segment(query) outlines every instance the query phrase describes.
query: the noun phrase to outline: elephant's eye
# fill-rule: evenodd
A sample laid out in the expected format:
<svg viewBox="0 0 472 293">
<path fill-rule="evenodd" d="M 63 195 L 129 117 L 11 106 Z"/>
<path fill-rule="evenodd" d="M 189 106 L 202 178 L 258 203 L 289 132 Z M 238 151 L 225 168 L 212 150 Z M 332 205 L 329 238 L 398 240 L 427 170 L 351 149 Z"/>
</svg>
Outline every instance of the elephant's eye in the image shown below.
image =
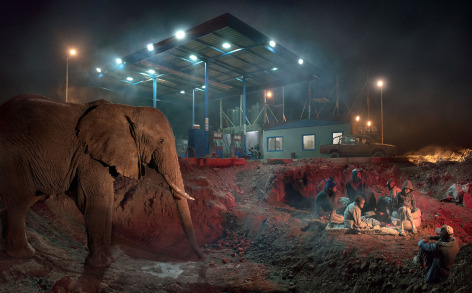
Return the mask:
<svg viewBox="0 0 472 293">
<path fill-rule="evenodd" d="M 164 139 L 162 138 L 158 141 L 161 143 L 165 142 L 164 141 Z"/>
</svg>

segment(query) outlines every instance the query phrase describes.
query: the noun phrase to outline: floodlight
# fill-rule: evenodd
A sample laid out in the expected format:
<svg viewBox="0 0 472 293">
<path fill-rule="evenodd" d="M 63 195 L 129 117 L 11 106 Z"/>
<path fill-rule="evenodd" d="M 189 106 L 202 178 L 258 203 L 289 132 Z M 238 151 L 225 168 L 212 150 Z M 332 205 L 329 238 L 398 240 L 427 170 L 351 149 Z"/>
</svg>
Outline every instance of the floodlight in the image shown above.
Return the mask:
<svg viewBox="0 0 472 293">
<path fill-rule="evenodd" d="M 192 61 L 196 61 L 198 59 L 197 56 L 193 55 L 190 55 L 189 57 Z"/>
<path fill-rule="evenodd" d="M 131 77 L 127 77 L 126 80 L 128 81 L 132 81 L 134 79 Z"/>
<path fill-rule="evenodd" d="M 201 85 L 203 86 L 201 88 L 205 89 L 206 88 L 205 85 Z"/>
<path fill-rule="evenodd" d="M 153 51 L 154 49 L 154 45 L 151 43 L 147 45 L 147 50 L 149 51 Z"/>
<path fill-rule="evenodd" d="M 226 49 L 230 48 L 231 46 L 231 44 L 227 42 L 226 42 L 222 44 L 222 47 Z"/>
<path fill-rule="evenodd" d="M 69 53 L 71 54 L 69 55 L 76 55 L 77 51 L 75 49 L 71 49 Z"/>
<path fill-rule="evenodd" d="M 122 64 L 122 59 L 120 58 L 116 58 L 116 60 L 115 60 L 117 64 Z"/>
<path fill-rule="evenodd" d="M 279 70 L 278 69 L 277 67 L 274 67 L 270 70 L 275 71 Z"/>
<path fill-rule="evenodd" d="M 276 46 L 276 42 L 272 40 L 269 42 L 269 44 L 271 47 L 275 47 Z"/>
<path fill-rule="evenodd" d="M 359 121 L 360 120 L 360 116 L 358 114 L 356 117 L 356 121 Z"/>
<path fill-rule="evenodd" d="M 384 86 L 383 85 L 383 81 L 381 80 L 379 81 L 378 81 L 377 85 L 380 87 Z"/>
<path fill-rule="evenodd" d="M 181 94 L 185 94 L 185 91 L 183 90 L 180 91 Z"/>
<path fill-rule="evenodd" d="M 155 74 L 156 73 L 155 70 L 149 69 L 151 70 L 146 71 L 150 74 Z"/>
<path fill-rule="evenodd" d="M 98 73 L 101 73 L 101 68 L 97 67 L 96 70 Z"/>
<path fill-rule="evenodd" d="M 298 62 L 300 65 L 303 64 L 304 60 L 300 58 L 298 61 Z"/>
<path fill-rule="evenodd" d="M 178 31 L 177 31 L 175 36 L 176 36 L 177 39 L 183 39 L 185 36 L 185 31 L 181 30 L 180 30 Z"/>
</svg>

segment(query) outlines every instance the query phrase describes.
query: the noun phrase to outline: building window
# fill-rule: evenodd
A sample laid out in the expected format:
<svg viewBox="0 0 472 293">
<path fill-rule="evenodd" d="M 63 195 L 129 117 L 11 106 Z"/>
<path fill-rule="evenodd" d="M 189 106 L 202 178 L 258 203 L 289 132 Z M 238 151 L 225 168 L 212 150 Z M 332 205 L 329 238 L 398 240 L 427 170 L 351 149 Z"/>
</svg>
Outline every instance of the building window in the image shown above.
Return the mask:
<svg viewBox="0 0 472 293">
<path fill-rule="evenodd" d="M 343 136 L 343 132 L 333 132 L 332 136 L 333 140 L 333 144 L 339 144 L 342 136 Z"/>
<path fill-rule="evenodd" d="M 305 150 L 315 150 L 315 134 L 310 134 L 308 135 L 303 135 L 302 138 L 302 149 Z"/>
<path fill-rule="evenodd" d="M 268 137 L 267 140 L 267 148 L 268 152 L 277 151 L 283 151 L 283 137 Z"/>
</svg>

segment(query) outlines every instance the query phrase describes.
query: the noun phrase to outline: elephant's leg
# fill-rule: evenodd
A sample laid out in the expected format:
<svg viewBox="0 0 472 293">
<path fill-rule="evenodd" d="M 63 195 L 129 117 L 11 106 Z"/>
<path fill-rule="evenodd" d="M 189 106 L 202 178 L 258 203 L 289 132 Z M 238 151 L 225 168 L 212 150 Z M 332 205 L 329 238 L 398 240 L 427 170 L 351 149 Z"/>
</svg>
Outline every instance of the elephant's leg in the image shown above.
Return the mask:
<svg viewBox="0 0 472 293">
<path fill-rule="evenodd" d="M 1 239 L 5 239 L 6 238 L 8 222 L 7 215 L 7 211 L 8 210 L 4 209 L 0 211 L 1 231 L 1 236 L 0 234 Z"/>
<path fill-rule="evenodd" d="M 7 222 L 6 243 L 6 252 L 9 256 L 17 258 L 27 258 L 32 257 L 35 253 L 35 249 L 31 246 L 27 240 L 26 235 L 26 228 L 25 224 L 26 214 L 29 207 L 37 201 L 33 196 L 31 199 L 21 202 L 17 202 L 13 205 L 8 205 L 6 210 L 2 211 L 2 224 L 5 217 Z"/>
<path fill-rule="evenodd" d="M 89 253 L 86 259 L 86 264 L 96 267 L 102 267 L 107 266 L 112 262 L 111 246 L 111 230 L 112 210 L 114 194 L 113 187 L 113 180 L 108 171 L 108 168 L 104 167 L 99 163 L 95 161 L 87 168 L 79 173 L 77 199 L 77 203 L 84 216 L 85 220 L 88 242 Z"/>
</svg>

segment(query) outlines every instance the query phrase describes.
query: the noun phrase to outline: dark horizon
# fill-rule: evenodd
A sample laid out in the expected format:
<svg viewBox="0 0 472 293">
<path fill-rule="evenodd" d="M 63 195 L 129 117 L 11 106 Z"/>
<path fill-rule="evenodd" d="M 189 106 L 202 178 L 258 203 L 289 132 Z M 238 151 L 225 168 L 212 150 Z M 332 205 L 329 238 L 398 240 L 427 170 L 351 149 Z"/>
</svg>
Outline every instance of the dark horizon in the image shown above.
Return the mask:
<svg viewBox="0 0 472 293">
<path fill-rule="evenodd" d="M 404 152 L 417 150 L 432 145 L 448 148 L 470 148 L 472 143 L 471 117 L 468 112 L 471 106 L 468 64 L 472 64 L 470 34 L 471 22 L 467 8 L 462 2 L 414 2 L 401 1 L 383 3 L 372 1 L 358 1 L 294 3 L 289 1 L 233 1 L 202 1 L 198 2 L 182 1 L 163 4 L 156 1 L 121 2 L 73 3 L 52 0 L 41 2 L 19 1 L 6 5 L 2 12 L 2 36 L 4 47 L 1 54 L 0 79 L 3 86 L 0 90 L 0 105 L 16 94 L 34 93 L 62 101 L 64 96 L 67 50 L 71 47 L 78 48 L 78 57 L 69 60 L 69 93 L 78 93 L 75 87 L 86 84 L 96 65 L 112 61 L 115 56 L 122 57 L 145 47 L 148 42 L 155 42 L 170 37 L 178 27 L 186 29 L 225 13 L 230 13 L 265 35 L 272 37 L 285 47 L 303 57 L 321 69 L 320 79 L 313 82 L 312 98 L 322 98 L 335 99 L 334 89 L 338 80 L 341 111 L 347 111 L 346 107 L 352 107 L 352 114 L 366 115 L 366 97 L 370 98 L 370 117 L 376 121 L 380 121 L 380 92 L 374 83 L 380 78 L 386 83 L 383 89 L 384 132 L 385 142 L 395 144 Z M 306 88 L 302 85 L 286 101 L 286 114 L 289 121 L 298 119 L 306 99 Z M 188 113 L 166 107 L 168 117 Z M 81 97 L 85 102 L 96 97 Z"/>
</svg>

